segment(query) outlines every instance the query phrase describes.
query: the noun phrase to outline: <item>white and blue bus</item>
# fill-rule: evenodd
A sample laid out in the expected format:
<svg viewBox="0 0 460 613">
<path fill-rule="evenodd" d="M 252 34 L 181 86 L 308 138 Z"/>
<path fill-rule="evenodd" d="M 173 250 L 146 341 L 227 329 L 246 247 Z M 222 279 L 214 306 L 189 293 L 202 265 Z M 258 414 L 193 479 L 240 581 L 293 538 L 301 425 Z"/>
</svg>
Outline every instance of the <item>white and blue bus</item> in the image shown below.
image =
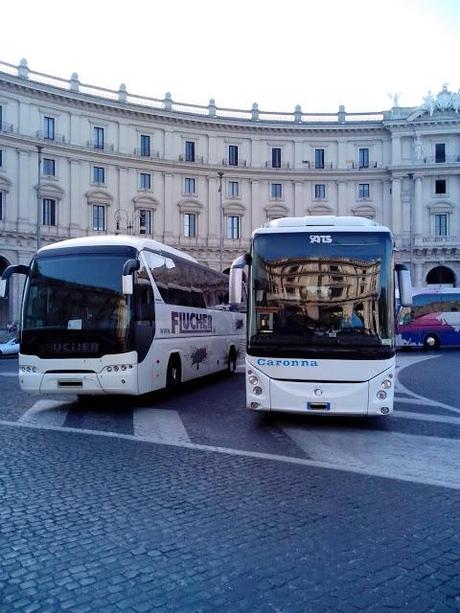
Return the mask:
<svg viewBox="0 0 460 613">
<path fill-rule="evenodd" d="M 31 392 L 51 394 L 74 393 L 81 395 L 115 394 L 136 395 L 163 388 L 175 389 L 181 382 L 226 369 L 234 371 L 239 351 L 244 342 L 245 315 L 228 307 L 228 276 L 209 269 L 184 253 L 153 240 L 128 236 L 105 236 L 71 239 L 44 247 L 36 253 L 29 267 L 21 265 L 8 267 L 3 274 L 0 295 L 7 296 L 9 278 L 14 273 L 26 274 L 20 322 L 19 378 L 22 389 Z"/>
<path fill-rule="evenodd" d="M 416 347 L 426 349 L 437 349 L 441 347 L 460 347 L 460 289 L 448 287 L 413 288 L 413 303 L 411 307 L 399 307 L 397 312 L 396 329 L 397 334 L 396 338 L 398 346 L 403 348 Z"/>
<path fill-rule="evenodd" d="M 255 411 L 282 411 L 305 414 L 388 415 L 393 409 L 395 354 L 394 303 L 394 270 L 397 272 L 401 304 L 411 304 L 410 272 L 403 266 L 393 266 L 393 239 L 389 229 L 368 219 L 356 217 L 313 216 L 301 218 L 284 218 L 275 220 L 253 232 L 251 253 L 234 260 L 230 274 L 230 301 L 237 304 L 241 299 L 241 277 L 247 266 L 249 274 L 246 379 L 247 407 Z"/>
</svg>

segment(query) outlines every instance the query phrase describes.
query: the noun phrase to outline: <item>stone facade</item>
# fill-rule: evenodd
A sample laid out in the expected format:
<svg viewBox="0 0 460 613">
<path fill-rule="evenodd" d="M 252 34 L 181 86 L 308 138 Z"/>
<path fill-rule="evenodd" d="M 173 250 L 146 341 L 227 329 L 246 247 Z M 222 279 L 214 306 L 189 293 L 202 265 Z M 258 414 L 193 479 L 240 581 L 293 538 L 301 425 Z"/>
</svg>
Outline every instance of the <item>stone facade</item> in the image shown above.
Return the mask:
<svg viewBox="0 0 460 613">
<path fill-rule="evenodd" d="M 81 85 L 75 72 L 68 81 L 31 71 L 24 59 L 18 67 L 0 62 L 0 271 L 10 263 L 28 263 L 38 246 L 71 237 L 103 233 L 142 233 L 186 251 L 210 267 L 226 269 L 234 258 L 248 249 L 251 232 L 271 218 L 288 215 L 332 214 L 369 216 L 390 227 L 394 235 L 396 260 L 410 265 L 415 287 L 439 282 L 460 285 L 460 129 L 459 96 L 445 88 L 436 96 L 428 94 L 419 108 L 393 107 L 385 112 L 350 114 L 341 106 L 337 114 L 304 114 L 298 105 L 292 113 L 264 113 L 255 104 L 249 112 L 219 108 L 212 99 L 206 107 L 174 102 L 169 93 L 163 99 L 143 98 L 128 93 L 123 83 L 117 92 Z M 9 305 L 0 305 L 0 326 L 17 317 L 20 300 L 20 283 L 15 283 Z"/>
</svg>

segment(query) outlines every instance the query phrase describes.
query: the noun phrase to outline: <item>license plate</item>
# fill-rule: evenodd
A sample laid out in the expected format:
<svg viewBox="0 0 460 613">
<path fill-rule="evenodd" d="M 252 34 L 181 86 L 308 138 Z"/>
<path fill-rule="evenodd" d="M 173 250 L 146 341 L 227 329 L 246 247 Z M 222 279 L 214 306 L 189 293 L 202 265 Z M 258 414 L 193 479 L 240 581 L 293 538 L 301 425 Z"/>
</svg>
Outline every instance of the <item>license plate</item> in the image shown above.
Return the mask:
<svg viewBox="0 0 460 613">
<path fill-rule="evenodd" d="M 307 402 L 307 410 L 314 411 L 329 411 L 331 407 L 329 402 Z"/>
</svg>

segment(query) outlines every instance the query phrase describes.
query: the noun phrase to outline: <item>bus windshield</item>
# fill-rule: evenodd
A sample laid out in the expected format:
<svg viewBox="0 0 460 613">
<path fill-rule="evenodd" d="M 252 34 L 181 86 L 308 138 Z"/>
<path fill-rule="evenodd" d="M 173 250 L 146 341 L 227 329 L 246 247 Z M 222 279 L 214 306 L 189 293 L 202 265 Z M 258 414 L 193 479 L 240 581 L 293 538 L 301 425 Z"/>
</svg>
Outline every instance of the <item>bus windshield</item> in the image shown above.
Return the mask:
<svg viewBox="0 0 460 613">
<path fill-rule="evenodd" d="M 90 253 L 70 253 L 51 255 L 45 254 L 37 256 L 33 261 L 25 290 L 22 318 L 22 352 L 47 357 L 54 355 L 53 347 L 61 352 L 63 346 L 72 348 L 72 355 L 116 353 L 128 350 L 131 312 L 121 288 L 123 264 L 129 256 L 125 253 L 107 253 L 94 251 Z"/>
<path fill-rule="evenodd" d="M 390 235 L 386 233 L 329 233 L 330 243 L 311 242 L 309 233 L 259 234 L 253 242 L 248 353 L 258 355 L 283 355 L 295 357 L 310 356 L 382 358 L 394 353 L 394 333 L 392 247 Z"/>
</svg>

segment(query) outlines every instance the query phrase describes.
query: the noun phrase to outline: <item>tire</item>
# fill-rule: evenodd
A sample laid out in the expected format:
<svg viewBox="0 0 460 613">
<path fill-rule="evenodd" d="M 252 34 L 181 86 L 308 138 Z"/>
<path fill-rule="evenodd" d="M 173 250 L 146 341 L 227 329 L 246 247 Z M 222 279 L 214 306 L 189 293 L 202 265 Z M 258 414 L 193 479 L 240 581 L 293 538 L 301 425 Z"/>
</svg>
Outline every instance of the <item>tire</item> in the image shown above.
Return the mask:
<svg viewBox="0 0 460 613">
<path fill-rule="evenodd" d="M 227 370 L 228 374 L 234 374 L 236 371 L 237 354 L 235 348 L 232 346 L 229 351 L 229 352 L 227 360 Z"/>
<path fill-rule="evenodd" d="M 181 364 L 179 356 L 177 354 L 171 356 L 169 360 L 167 371 L 166 380 L 166 390 L 171 393 L 176 391 L 180 387 L 181 381 Z"/>
<path fill-rule="evenodd" d="M 424 341 L 423 346 L 425 350 L 434 349 L 438 349 L 440 345 L 438 337 L 434 334 L 430 333 L 425 337 Z"/>
</svg>

